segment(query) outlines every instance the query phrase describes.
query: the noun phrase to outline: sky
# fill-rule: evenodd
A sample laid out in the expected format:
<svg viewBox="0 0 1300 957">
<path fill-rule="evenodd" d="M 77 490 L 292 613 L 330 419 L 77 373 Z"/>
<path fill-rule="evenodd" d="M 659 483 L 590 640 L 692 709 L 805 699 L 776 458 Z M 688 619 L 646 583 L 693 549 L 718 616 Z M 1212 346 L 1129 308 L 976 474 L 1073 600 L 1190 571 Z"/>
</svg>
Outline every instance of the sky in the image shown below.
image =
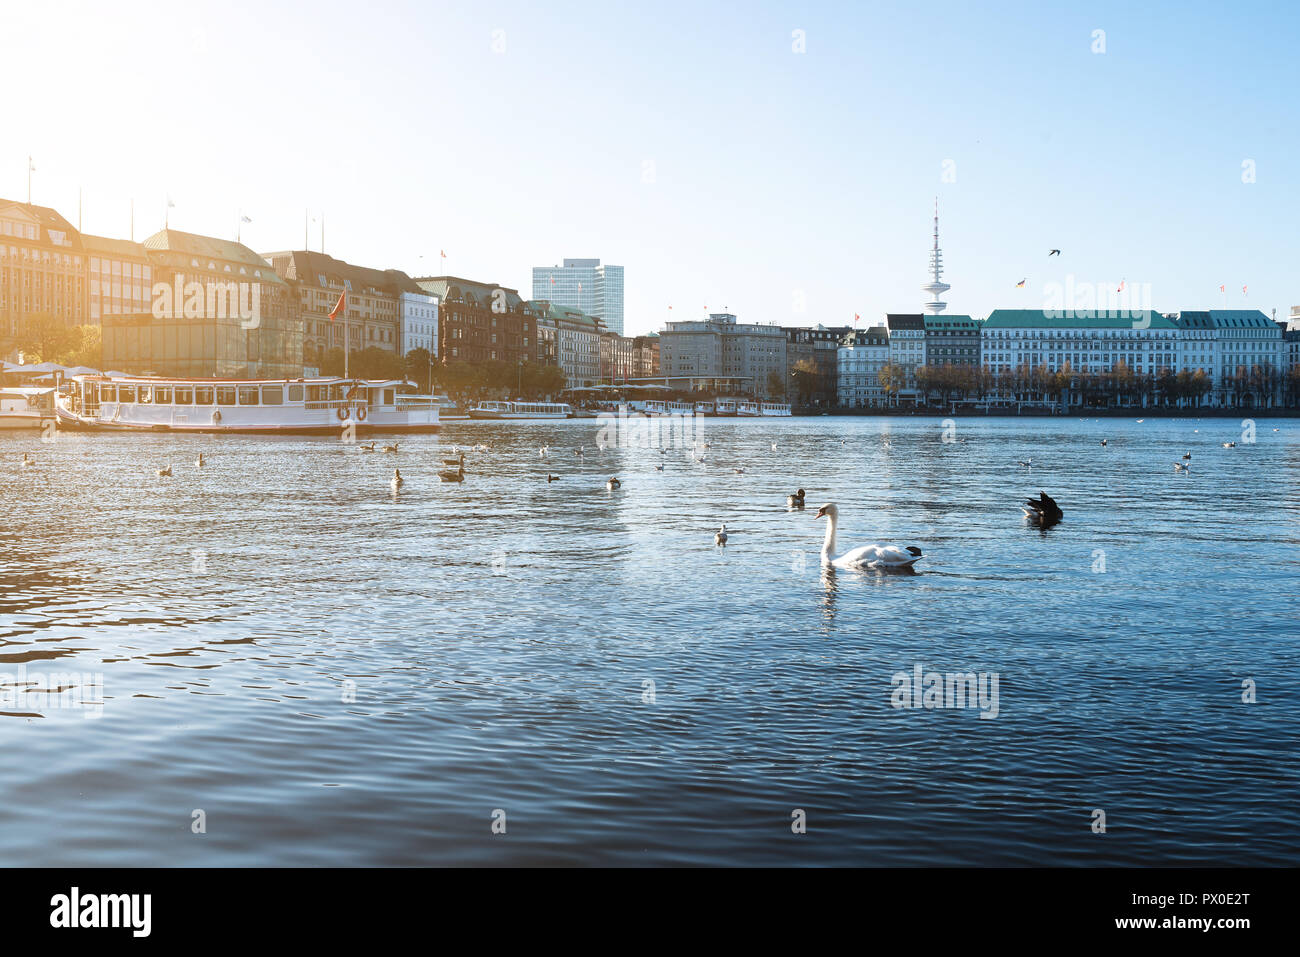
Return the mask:
<svg viewBox="0 0 1300 957">
<path fill-rule="evenodd" d="M 0 6 L 0 58 L 11 85 L 0 135 L 0 199 L 25 200 L 30 153 L 34 202 L 56 208 L 90 233 L 127 238 L 133 200 L 137 241 L 161 228 L 169 195 L 173 228 L 232 239 L 243 214 L 242 241 L 261 253 L 303 247 L 305 223 L 311 247 L 356 264 L 423 275 L 449 273 L 531 292 L 531 267 L 588 257 L 625 267 L 627 334 L 726 310 L 748 323 L 874 325 L 888 312 L 921 312 L 937 197 L 950 313 L 984 317 L 994 308 L 1044 308 L 1053 285 L 1148 288 L 1153 309 L 1257 308 L 1283 316 L 1300 300 L 1300 140 L 1294 59 L 1300 4 L 1066 4 L 661 2 L 653 4 L 492 2 L 129 2 L 114 4 L 51 1 Z"/>
</svg>

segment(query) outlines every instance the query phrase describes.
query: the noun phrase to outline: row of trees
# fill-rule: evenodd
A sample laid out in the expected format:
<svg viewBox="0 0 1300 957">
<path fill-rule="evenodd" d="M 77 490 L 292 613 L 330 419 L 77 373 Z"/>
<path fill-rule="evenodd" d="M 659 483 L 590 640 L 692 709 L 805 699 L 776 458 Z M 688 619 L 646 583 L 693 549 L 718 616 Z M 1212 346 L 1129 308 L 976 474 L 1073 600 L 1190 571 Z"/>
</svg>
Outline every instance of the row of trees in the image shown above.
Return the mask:
<svg viewBox="0 0 1300 957">
<path fill-rule="evenodd" d="M 1110 370 L 1097 372 L 1073 370 L 1068 363 L 1055 372 L 1045 364 L 1034 366 L 1026 364 L 996 374 L 987 368 L 962 365 L 920 366 L 914 372 L 916 384 L 925 396 L 936 396 L 945 403 L 958 399 L 1001 396 L 1020 402 L 1050 402 L 1083 407 L 1135 406 L 1165 408 L 1200 407 L 1215 387 L 1210 375 L 1201 369 L 1175 372 L 1166 368 L 1153 373 L 1137 373 L 1121 361 Z M 1268 363 L 1249 367 L 1241 366 L 1218 384 L 1223 401 L 1236 407 L 1272 407 L 1281 393 L 1288 404 L 1295 404 L 1300 386 L 1300 373 L 1296 368 L 1285 374 Z M 895 395 L 903 384 L 904 370 L 895 365 L 886 365 L 879 373 L 880 385 L 887 395 Z"/>
<path fill-rule="evenodd" d="M 67 366 L 87 366 L 100 369 L 102 360 L 102 331 L 98 325 L 70 326 L 47 314 L 38 314 L 24 321 L 22 331 L 15 340 L 15 350 L 22 353 L 25 364 L 54 363 Z"/>
</svg>

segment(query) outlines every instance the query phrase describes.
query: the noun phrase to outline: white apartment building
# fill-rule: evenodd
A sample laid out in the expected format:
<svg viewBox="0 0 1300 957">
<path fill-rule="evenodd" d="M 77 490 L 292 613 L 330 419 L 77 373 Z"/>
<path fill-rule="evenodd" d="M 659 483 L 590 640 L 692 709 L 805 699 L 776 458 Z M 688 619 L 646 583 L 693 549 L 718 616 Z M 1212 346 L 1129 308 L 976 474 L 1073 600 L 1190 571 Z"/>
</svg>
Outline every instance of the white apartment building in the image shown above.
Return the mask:
<svg viewBox="0 0 1300 957">
<path fill-rule="evenodd" d="M 837 400 L 839 405 L 852 408 L 879 407 L 885 405 L 886 395 L 879 378 L 880 369 L 890 362 L 890 340 L 887 328 L 882 326 L 852 333 L 837 350 Z"/>
<path fill-rule="evenodd" d="M 399 295 L 398 308 L 399 330 L 401 354 L 405 355 L 416 348 L 423 348 L 433 356 L 438 356 L 438 296 L 403 292 Z"/>
<path fill-rule="evenodd" d="M 918 399 L 920 395 L 915 376 L 916 368 L 926 364 L 926 348 L 925 317 L 921 314 L 887 314 L 886 319 L 890 352 L 890 364 L 902 369 L 903 379 L 895 393 L 898 398 Z"/>
</svg>

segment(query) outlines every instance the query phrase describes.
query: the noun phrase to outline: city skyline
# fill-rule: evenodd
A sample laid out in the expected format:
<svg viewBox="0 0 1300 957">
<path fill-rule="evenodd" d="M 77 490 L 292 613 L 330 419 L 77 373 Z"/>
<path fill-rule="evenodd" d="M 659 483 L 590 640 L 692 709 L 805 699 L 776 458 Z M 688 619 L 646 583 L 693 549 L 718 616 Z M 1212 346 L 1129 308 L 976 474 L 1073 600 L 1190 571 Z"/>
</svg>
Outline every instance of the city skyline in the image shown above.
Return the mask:
<svg viewBox="0 0 1300 957">
<path fill-rule="evenodd" d="M 1283 225 L 1300 213 L 1295 161 L 1300 145 L 1284 86 L 1269 78 L 1285 63 L 1292 10 L 1269 8 L 1270 32 L 1242 14 L 1101 5 L 1081 14 L 1007 5 L 991 16 L 944 3 L 905 18 L 898 9 L 790 11 L 768 3 L 746 18 L 718 10 L 623 11 L 611 22 L 546 14 L 507 2 L 489 12 L 380 6 L 344 40 L 326 15 L 309 21 L 278 10 L 261 13 L 256 33 L 205 5 L 161 15 L 150 3 L 119 13 L 74 3 L 79 29 L 70 37 L 58 12 L 29 7 L 0 12 L 0 50 L 18 75 L 40 75 L 56 99 L 67 89 L 40 65 L 75 58 L 94 74 L 101 107 L 78 111 L 73 123 L 43 96 L 15 99 L 8 150 L 0 159 L 0 196 L 25 199 L 31 153 L 34 203 L 58 209 L 89 233 L 128 238 L 133 197 L 137 241 L 162 226 L 241 240 L 252 248 L 296 248 L 306 224 L 311 246 L 343 259 L 423 274 L 487 275 L 526 289 L 531 267 L 565 250 L 591 250 L 629 268 L 625 333 L 656 331 L 667 320 L 727 308 L 751 322 L 811 326 L 922 308 L 934 196 L 940 199 L 948 309 L 964 315 L 1042 306 L 1048 283 L 1149 284 L 1155 308 L 1255 308 L 1284 317 L 1297 296 L 1289 281 L 1300 243 Z M 161 89 L 139 65 L 161 50 L 185 53 L 192 82 Z M 418 123 L 389 92 L 430 89 L 436 119 Z M 281 110 L 267 94 L 304 77 L 318 94 Z M 690 78 L 663 74 L 662 51 L 701 64 Z M 116 106 L 146 102 L 138 134 L 124 131 Z M 232 65 L 239 56 L 266 61 L 255 82 Z M 560 106 L 580 88 L 590 110 L 571 116 Z M 299 35 L 303 53 L 285 52 L 274 36 Z M 1239 63 L 1231 70 L 1201 71 L 1188 65 L 1205 61 Z M 913 49 L 926 49 L 929 68 L 916 70 Z M 364 136 L 365 128 L 387 126 L 393 136 Z M 404 34 L 443 38 L 431 47 Z M 534 144 L 522 162 L 516 143 Z"/>
</svg>

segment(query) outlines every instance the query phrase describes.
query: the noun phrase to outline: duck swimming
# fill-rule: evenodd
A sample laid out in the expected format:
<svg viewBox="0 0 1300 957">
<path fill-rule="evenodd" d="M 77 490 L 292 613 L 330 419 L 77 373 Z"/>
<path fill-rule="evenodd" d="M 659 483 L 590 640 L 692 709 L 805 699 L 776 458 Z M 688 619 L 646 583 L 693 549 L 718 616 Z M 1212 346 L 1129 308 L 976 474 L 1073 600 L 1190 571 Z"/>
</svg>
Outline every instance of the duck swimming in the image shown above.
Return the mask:
<svg viewBox="0 0 1300 957">
<path fill-rule="evenodd" d="M 838 568 L 857 570 L 869 569 L 883 571 L 910 571 L 915 562 L 922 557 L 921 549 L 914 546 L 901 547 L 890 545 L 883 546 L 874 544 L 855 548 L 836 558 L 832 557 L 837 545 L 837 529 L 838 511 L 836 505 L 827 503 L 820 508 L 815 517 L 828 519 L 827 529 L 821 553 L 822 562 Z"/>
<path fill-rule="evenodd" d="M 801 487 L 796 493 L 787 496 L 787 503 L 788 507 L 801 508 L 805 506 L 805 492 Z"/>
<path fill-rule="evenodd" d="M 1188 464 L 1181 462 L 1175 462 L 1173 467 L 1175 472 L 1189 472 L 1190 468 Z"/>
<path fill-rule="evenodd" d="M 1031 523 L 1046 527 L 1056 524 L 1063 518 L 1063 513 L 1055 500 L 1040 490 L 1040 496 L 1038 500 L 1028 499 L 1023 509 L 1025 516 Z"/>
<path fill-rule="evenodd" d="M 724 522 L 715 536 L 715 544 L 719 546 L 725 546 L 729 537 Z"/>
<path fill-rule="evenodd" d="M 621 481 L 615 477 L 610 477 L 606 484 L 607 490 L 612 491 L 621 487 Z"/>
</svg>

